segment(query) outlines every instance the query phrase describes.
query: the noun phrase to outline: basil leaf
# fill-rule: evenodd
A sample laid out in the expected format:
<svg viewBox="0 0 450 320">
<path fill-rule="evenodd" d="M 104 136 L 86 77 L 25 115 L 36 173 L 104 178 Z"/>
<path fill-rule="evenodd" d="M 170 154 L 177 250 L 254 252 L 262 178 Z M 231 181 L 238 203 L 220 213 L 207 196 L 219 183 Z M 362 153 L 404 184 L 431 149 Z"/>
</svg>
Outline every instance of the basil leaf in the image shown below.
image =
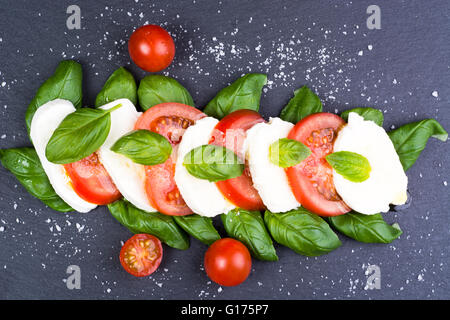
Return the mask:
<svg viewBox="0 0 450 320">
<path fill-rule="evenodd" d="M 285 213 L 273 213 L 266 210 L 264 218 L 267 227 L 274 240 L 279 243 L 290 248 L 298 254 L 309 256 L 318 256 L 332 251 L 340 246 L 341 242 L 337 236 L 323 219 L 303 208 L 299 208 Z"/>
<path fill-rule="evenodd" d="M 146 130 L 135 130 L 123 136 L 118 140 L 114 144 L 110 149 L 115 152 L 126 156 L 136 163 L 146 165 L 154 165 L 164 163 L 170 156 L 172 151 L 172 147 L 169 141 L 162 135 Z"/>
<path fill-rule="evenodd" d="M 208 104 L 203 111 L 205 113 L 210 116 L 218 118 L 222 118 L 226 115 L 234 111 L 242 109 L 248 109 L 258 111 L 263 87 L 267 82 L 267 76 L 263 74 L 250 73 L 245 75 L 220 91 Z"/>
<path fill-rule="evenodd" d="M 183 163 L 189 173 L 195 177 L 213 182 L 221 181 L 237 177 L 243 174 L 244 165 L 234 152 L 222 146 L 210 145 L 203 145 L 193 149 L 185 155 Z"/>
<path fill-rule="evenodd" d="M 135 80 L 132 74 L 123 67 L 121 67 L 112 73 L 105 83 L 102 89 L 97 96 L 95 101 L 95 105 L 97 108 L 106 104 L 113 101 L 124 98 L 130 100 L 135 106 L 137 103 L 137 88 Z"/>
<path fill-rule="evenodd" d="M 221 238 L 219 234 L 213 225 L 211 218 L 202 216 L 195 214 L 190 215 L 182 216 L 173 216 L 176 223 L 186 232 L 206 245 L 210 245 Z"/>
<path fill-rule="evenodd" d="M 327 162 L 331 165 L 336 172 L 344 177 L 344 178 L 353 182 L 362 182 L 368 179 L 371 171 L 371 167 L 369 161 L 363 156 L 357 153 L 346 151 L 338 151 L 340 152 L 335 152 L 328 155 L 326 157 Z"/>
<path fill-rule="evenodd" d="M 107 110 L 85 108 L 79 109 L 65 117 L 64 119 L 52 135 L 46 147 L 46 156 L 49 161 L 54 163 L 61 164 L 73 163 L 90 155 L 97 150 L 105 141 L 109 133 L 111 124 L 110 113 L 122 105 L 119 104 Z"/>
<path fill-rule="evenodd" d="M 384 121 L 384 117 L 382 112 L 380 110 L 372 108 L 366 107 L 368 108 L 356 108 L 344 111 L 341 115 L 342 118 L 347 122 L 348 122 L 348 116 L 350 112 L 354 112 L 358 114 L 364 118 L 365 120 L 369 120 L 375 122 L 377 125 L 382 126 Z"/>
<path fill-rule="evenodd" d="M 194 106 L 194 102 L 188 91 L 177 81 L 173 78 L 161 75 L 148 75 L 142 79 L 139 85 L 138 92 L 139 104 L 145 111 L 155 105 L 168 102 L 181 103 L 187 105 Z"/>
<path fill-rule="evenodd" d="M 249 211 L 242 209 L 234 209 L 226 214 L 222 214 L 221 218 L 226 231 L 229 236 L 235 238 L 245 244 L 254 257 L 261 260 L 272 261 L 277 261 L 278 257 L 269 234 L 264 224 L 264 221 L 259 211 Z"/>
<path fill-rule="evenodd" d="M 158 212 L 146 212 L 135 207 L 130 203 L 124 200 L 119 200 L 111 204 L 108 204 L 108 209 L 116 220 L 129 229 L 133 233 L 137 234 L 141 233 L 145 233 L 153 235 L 169 246 L 177 249 L 184 250 L 189 249 L 189 238 L 179 227 L 174 221 L 172 216 L 165 215 Z"/>
<path fill-rule="evenodd" d="M 426 119 L 421 121 L 410 123 L 402 126 L 388 133 L 389 136 L 393 143 L 405 171 L 409 169 L 415 162 L 426 145 L 429 138 L 433 137 L 445 142 L 448 138 L 448 134 L 442 126 L 435 119 Z"/>
<path fill-rule="evenodd" d="M 30 133 L 31 123 L 34 114 L 39 107 L 52 100 L 59 99 L 63 99 L 71 101 L 76 108 L 81 107 L 82 99 L 82 69 L 80 64 L 71 60 L 60 61 L 53 75 L 44 82 L 40 87 L 28 107 L 25 117 L 28 134 Z"/>
<path fill-rule="evenodd" d="M 281 111 L 280 118 L 285 121 L 296 123 L 307 116 L 314 113 L 322 112 L 322 104 L 318 96 L 306 86 L 304 86 L 294 92 L 294 96 L 288 103 L 285 108 Z"/>
<path fill-rule="evenodd" d="M 269 158 L 272 163 L 280 167 L 285 168 L 297 165 L 304 160 L 311 154 L 311 150 L 309 148 L 299 141 L 285 138 L 283 138 L 276 141 L 270 145 L 269 150 Z"/>
<path fill-rule="evenodd" d="M 40 200 L 52 209 L 62 212 L 75 211 L 59 197 L 54 190 L 41 164 L 37 154 L 33 148 L 13 148 L 11 149 L 0 149 L 0 161 L 5 168 L 15 175 L 18 180 L 25 188 L 29 193 Z"/>
<path fill-rule="evenodd" d="M 384 221 L 381 214 L 370 215 L 366 215 L 355 212 L 351 212 L 343 215 L 331 217 L 328 218 L 329 223 L 337 230 L 347 236 L 361 242 L 370 243 L 389 243 L 398 238 L 403 233 L 396 223 L 391 226 Z"/>
</svg>

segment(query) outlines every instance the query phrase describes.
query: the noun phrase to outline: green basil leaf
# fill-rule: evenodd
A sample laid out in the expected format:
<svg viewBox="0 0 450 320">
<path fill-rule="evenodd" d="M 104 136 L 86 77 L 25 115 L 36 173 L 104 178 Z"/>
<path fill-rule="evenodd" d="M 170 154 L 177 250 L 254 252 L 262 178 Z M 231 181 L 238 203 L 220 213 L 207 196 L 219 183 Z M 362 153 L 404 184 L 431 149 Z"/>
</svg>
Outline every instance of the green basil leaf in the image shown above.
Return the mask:
<svg viewBox="0 0 450 320">
<path fill-rule="evenodd" d="M 44 82 L 40 87 L 28 107 L 25 117 L 28 133 L 30 133 L 31 123 L 34 114 L 39 107 L 52 100 L 59 99 L 63 99 L 71 101 L 74 105 L 77 108 L 81 107 L 82 101 L 82 69 L 80 64 L 71 60 L 60 61 L 53 75 Z"/>
<path fill-rule="evenodd" d="M 358 114 L 364 118 L 365 120 L 369 120 L 375 122 L 377 125 L 382 126 L 384 121 L 384 117 L 382 112 L 380 110 L 372 108 L 366 107 L 368 108 L 356 108 L 344 111 L 341 115 L 341 116 L 344 120 L 348 122 L 348 116 L 350 112 L 354 112 Z"/>
<path fill-rule="evenodd" d="M 270 145 L 269 150 L 269 158 L 272 163 L 280 167 L 285 168 L 297 165 L 304 160 L 311 154 L 311 150 L 309 148 L 299 141 L 285 138 L 283 138 L 276 141 Z"/>
<path fill-rule="evenodd" d="M 139 103 L 142 108 L 146 110 L 158 104 L 169 102 L 181 103 L 187 105 L 194 106 L 194 102 L 188 91 L 177 81 L 173 78 L 161 75 L 149 75 L 142 79 L 139 85 L 138 92 Z"/>
<path fill-rule="evenodd" d="M 288 103 L 285 108 L 281 111 L 280 118 L 285 121 L 288 121 L 292 123 L 296 123 L 307 116 L 314 113 L 322 112 L 322 104 L 318 96 L 306 86 L 301 87 L 303 88 L 298 89 L 294 92 L 294 96 Z"/>
<path fill-rule="evenodd" d="M 204 179 L 213 182 L 221 181 L 237 177 L 243 174 L 244 165 L 234 152 L 222 146 L 210 145 L 203 145 L 193 149 L 185 155 L 183 163 L 189 173 L 194 176 L 200 179 Z"/>
<path fill-rule="evenodd" d="M 25 188 L 29 193 L 40 200 L 51 208 L 61 212 L 75 211 L 59 197 L 54 190 L 41 164 L 37 154 L 33 148 L 13 148 L 11 149 L 0 149 L 0 161 L 5 168 L 15 175 L 18 180 Z"/>
<path fill-rule="evenodd" d="M 110 149 L 115 152 L 126 156 L 136 163 L 146 165 L 154 165 L 164 163 L 170 156 L 172 151 L 172 147 L 169 141 L 162 135 L 146 130 L 135 130 L 123 136 L 118 140 L 114 144 Z"/>
<path fill-rule="evenodd" d="M 370 215 L 366 215 L 355 212 L 350 212 L 343 215 L 331 217 L 328 218 L 329 223 L 337 230 L 347 236 L 358 241 L 368 243 L 389 243 L 398 238 L 403 233 L 396 223 L 391 226 L 385 222 L 381 214 Z"/>
<path fill-rule="evenodd" d="M 405 171 L 409 169 L 415 162 L 426 145 L 429 138 L 433 137 L 445 142 L 448 138 L 448 134 L 442 126 L 435 119 L 426 119 L 421 121 L 410 123 L 402 126 L 388 133 L 389 136 L 393 143 Z"/>
<path fill-rule="evenodd" d="M 267 227 L 274 240 L 279 243 L 290 248 L 298 254 L 309 256 L 318 256 L 333 251 L 341 245 L 341 242 L 337 236 L 323 219 L 301 207 L 297 209 L 284 213 L 273 213 L 269 211 L 265 211 L 264 219 Z"/>
<path fill-rule="evenodd" d="M 229 236 L 238 240 L 245 244 L 254 257 L 261 260 L 272 261 L 277 261 L 278 257 L 270 236 L 264 224 L 264 221 L 259 211 L 249 211 L 242 209 L 234 209 L 226 214 L 222 214 L 221 218 L 226 231 Z"/>
<path fill-rule="evenodd" d="M 203 111 L 208 115 L 220 119 L 231 112 L 242 109 L 248 109 L 258 111 L 263 87 L 267 82 L 267 76 L 263 74 L 250 73 L 252 74 L 247 74 L 237 80 L 227 87 L 221 90 L 208 104 Z"/>
<path fill-rule="evenodd" d="M 184 250 L 189 249 L 189 238 L 179 226 L 175 222 L 172 216 L 165 215 L 158 212 L 146 212 L 135 207 L 130 203 L 124 200 L 119 200 L 111 204 L 108 204 L 108 209 L 116 220 L 129 229 L 133 233 L 137 234 L 141 233 L 145 233 L 153 235 L 169 246 L 177 249 Z"/>
<path fill-rule="evenodd" d="M 190 215 L 182 216 L 173 216 L 176 223 L 186 232 L 206 245 L 210 245 L 221 238 L 219 234 L 213 225 L 211 218 L 202 216 L 195 214 Z"/>
<path fill-rule="evenodd" d="M 371 167 L 369 161 L 363 156 L 357 153 L 346 151 L 338 151 L 340 152 L 335 152 L 328 155 L 326 157 L 327 162 L 331 165 L 336 172 L 344 177 L 344 178 L 353 182 L 362 182 L 368 179 L 371 171 Z"/>
<path fill-rule="evenodd" d="M 97 96 L 95 101 L 95 105 L 97 108 L 106 104 L 113 101 L 124 98 L 130 100 L 135 106 L 137 103 L 137 88 L 135 80 L 132 74 L 123 67 L 121 67 L 112 73 L 110 77 L 108 78 L 99 94 Z"/>
<path fill-rule="evenodd" d="M 46 156 L 49 161 L 54 163 L 61 164 L 72 163 L 82 159 L 90 155 L 97 150 L 104 142 L 109 134 L 111 122 L 110 113 L 120 107 L 121 103 L 107 110 L 85 108 L 79 109 L 65 117 L 64 119 L 52 135 L 46 147 Z"/>
</svg>

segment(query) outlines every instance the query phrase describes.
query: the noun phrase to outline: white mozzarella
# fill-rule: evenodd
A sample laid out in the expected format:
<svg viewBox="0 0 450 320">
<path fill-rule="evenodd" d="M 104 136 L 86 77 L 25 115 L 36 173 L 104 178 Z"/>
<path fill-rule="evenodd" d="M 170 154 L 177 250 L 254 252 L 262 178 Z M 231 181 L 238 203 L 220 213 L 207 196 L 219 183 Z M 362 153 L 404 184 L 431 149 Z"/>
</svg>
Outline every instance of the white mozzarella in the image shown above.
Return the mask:
<svg viewBox="0 0 450 320">
<path fill-rule="evenodd" d="M 407 198 L 407 186 L 408 180 L 392 142 L 384 129 L 376 124 L 372 121 L 365 121 L 363 117 L 355 113 L 349 113 L 348 124 L 339 132 L 334 145 L 334 152 L 343 151 L 348 151 L 360 154 L 368 159 L 371 167 L 370 177 L 365 181 L 358 183 L 353 182 L 346 179 L 335 171 L 333 173 L 333 180 L 337 191 L 347 205 L 355 211 L 365 214 L 373 214 L 389 211 L 389 204 L 402 204 L 406 202 Z"/>
<path fill-rule="evenodd" d="M 184 156 L 194 148 L 203 145 L 208 144 L 212 131 L 219 121 L 211 117 L 207 117 L 197 121 L 195 125 L 189 127 L 184 134 L 181 143 L 179 144 L 177 160 L 175 172 L 175 181 L 182 196 L 186 203 L 192 211 L 200 215 L 211 217 L 228 212 L 236 207 L 224 197 L 217 187 L 215 183 L 205 180 L 197 178 L 189 174 L 183 163 Z"/>
<path fill-rule="evenodd" d="M 270 118 L 269 123 L 261 123 L 257 124 L 247 131 L 247 136 L 245 144 L 247 161 L 248 161 L 253 183 L 267 209 L 273 212 L 285 212 L 296 208 L 301 205 L 296 199 L 291 189 L 284 169 L 272 163 L 269 159 L 269 148 L 271 144 L 281 138 L 285 138 L 294 125 L 279 118 Z"/>
<path fill-rule="evenodd" d="M 63 165 L 53 163 L 49 162 L 45 155 L 45 151 L 47 144 L 53 133 L 65 117 L 76 110 L 70 101 L 60 99 L 56 99 L 45 104 L 38 108 L 32 119 L 30 131 L 30 136 L 43 168 L 47 175 L 51 184 L 58 195 L 70 206 L 77 211 L 82 212 L 88 212 L 97 206 L 82 199 L 74 190 L 70 178 L 69 178 Z"/>
<path fill-rule="evenodd" d="M 98 151 L 100 161 L 108 172 L 117 188 L 126 199 L 135 206 L 140 209 L 149 212 L 157 211 L 150 204 L 145 191 L 145 169 L 144 165 L 135 163 L 130 159 L 123 155 L 113 152 L 110 149 L 115 142 L 124 135 L 132 131 L 137 120 L 141 113 L 137 111 L 132 102 L 127 99 L 120 99 L 99 107 L 105 110 L 109 109 L 120 103 L 121 107 L 111 112 L 111 128 L 108 136 L 105 142 Z"/>
</svg>

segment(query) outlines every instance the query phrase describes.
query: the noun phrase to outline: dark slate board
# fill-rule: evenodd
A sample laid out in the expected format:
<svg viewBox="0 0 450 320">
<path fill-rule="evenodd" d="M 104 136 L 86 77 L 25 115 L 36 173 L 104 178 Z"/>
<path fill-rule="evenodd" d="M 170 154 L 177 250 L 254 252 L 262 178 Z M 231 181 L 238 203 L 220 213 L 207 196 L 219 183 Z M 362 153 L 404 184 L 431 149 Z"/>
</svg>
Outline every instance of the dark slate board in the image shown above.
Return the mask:
<svg viewBox="0 0 450 320">
<path fill-rule="evenodd" d="M 147 22 L 164 25 L 175 37 L 177 52 L 174 62 L 165 72 L 176 78 L 190 90 L 198 106 L 203 106 L 224 86 L 245 72 L 265 72 L 270 81 L 261 100 L 261 112 L 265 117 L 276 116 L 290 98 L 294 89 L 306 84 L 317 91 L 327 111 L 338 112 L 353 107 L 367 106 L 379 108 L 385 112 L 385 128 L 429 117 L 435 118 L 450 130 L 450 64 L 450 4 L 446 1 L 376 1 L 381 9 L 381 30 L 368 30 L 366 25 L 368 1 L 230 1 L 217 2 L 204 0 L 182 1 L 77 1 L 82 13 L 82 30 L 66 29 L 66 9 L 73 1 L 47 1 L 3 0 L 0 15 L 0 90 L 1 148 L 30 145 L 24 125 L 24 113 L 37 88 L 53 71 L 60 60 L 72 58 L 81 62 L 84 69 L 84 104 L 91 104 L 109 74 L 118 67 L 126 65 L 139 80 L 145 73 L 129 63 L 126 42 L 133 29 Z M 361 244 L 341 236 L 343 247 L 325 256 L 309 258 L 297 255 L 288 249 L 278 246 L 279 262 L 271 263 L 254 261 L 252 273 L 243 285 L 233 288 L 222 288 L 210 282 L 202 268 L 202 260 L 206 247 L 193 239 L 189 251 L 179 251 L 165 247 L 163 264 L 155 274 L 145 279 L 132 278 L 123 271 L 117 258 L 121 245 L 131 234 L 111 217 L 104 207 L 87 214 L 63 214 L 52 211 L 30 196 L 4 168 L 0 168 L 0 298 L 59 299 L 83 298 L 196 299 L 231 299 L 248 298 L 271 299 L 383 299 L 450 298 L 449 267 L 449 218 L 450 144 L 431 140 L 415 165 L 408 172 L 413 203 L 406 212 L 385 214 L 388 222 L 398 222 L 404 231 L 400 239 L 389 245 Z M 74 264 L 81 267 L 81 290 L 68 290 L 64 281 L 67 267 Z M 381 290 L 365 290 L 367 266 L 372 264 L 381 267 Z"/>
</svg>

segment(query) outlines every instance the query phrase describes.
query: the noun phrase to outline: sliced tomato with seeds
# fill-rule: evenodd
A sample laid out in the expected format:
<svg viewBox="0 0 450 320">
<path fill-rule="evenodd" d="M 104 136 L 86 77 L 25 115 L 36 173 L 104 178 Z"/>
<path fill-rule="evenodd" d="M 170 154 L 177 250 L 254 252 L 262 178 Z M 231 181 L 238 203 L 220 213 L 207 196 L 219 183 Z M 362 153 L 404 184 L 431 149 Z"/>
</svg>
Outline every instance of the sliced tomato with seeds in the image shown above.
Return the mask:
<svg viewBox="0 0 450 320">
<path fill-rule="evenodd" d="M 143 277 L 152 274 L 159 266 L 161 262 L 163 253 L 162 245 L 160 240 L 152 235 L 146 234 L 136 234 L 124 243 L 120 252 L 120 260 L 121 264 L 126 271 L 136 277 Z"/>
<path fill-rule="evenodd" d="M 152 131 L 162 135 L 167 138 L 174 148 L 172 155 L 165 163 L 152 166 L 146 166 L 146 190 L 147 196 L 151 204 L 160 212 L 169 215 L 187 215 L 193 213 L 182 198 L 174 180 L 175 156 L 177 146 L 181 140 L 185 130 L 192 125 L 198 120 L 206 116 L 203 112 L 193 107 L 178 103 L 164 103 L 152 107 L 143 113 L 136 122 L 135 129 L 144 129 Z"/>
<path fill-rule="evenodd" d="M 99 205 L 105 205 L 113 202 L 119 199 L 121 195 L 108 173 L 99 160 L 97 154 L 93 153 L 91 155 L 76 162 L 64 165 L 66 172 L 70 179 L 75 192 L 83 199 L 91 203 Z"/>
<path fill-rule="evenodd" d="M 310 156 L 299 164 L 293 167 L 285 168 L 291 188 L 297 200 L 307 209 L 321 216 L 334 216 L 344 214 L 350 211 L 350 208 L 345 204 L 337 193 L 333 181 L 333 170 L 324 157 L 333 152 L 333 145 L 339 130 L 346 123 L 343 119 L 335 114 L 327 113 L 316 113 L 304 118 L 295 125 L 289 133 L 288 138 L 296 140 L 305 144 L 312 152 Z"/>
</svg>

